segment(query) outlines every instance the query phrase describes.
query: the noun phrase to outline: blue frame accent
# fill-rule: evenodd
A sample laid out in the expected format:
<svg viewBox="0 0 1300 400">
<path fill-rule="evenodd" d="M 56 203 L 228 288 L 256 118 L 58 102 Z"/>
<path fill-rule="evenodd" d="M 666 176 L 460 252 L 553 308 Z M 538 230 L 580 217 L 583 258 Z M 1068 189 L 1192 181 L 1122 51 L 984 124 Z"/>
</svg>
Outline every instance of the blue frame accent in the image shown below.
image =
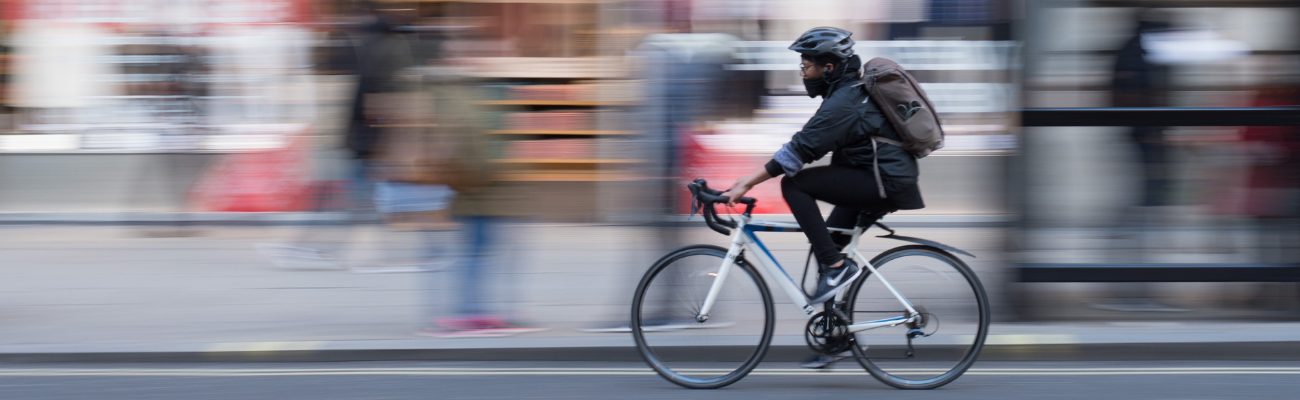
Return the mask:
<svg viewBox="0 0 1300 400">
<path fill-rule="evenodd" d="M 793 282 L 797 282 L 781 265 L 775 258 L 761 241 L 756 236 L 754 232 L 757 231 L 762 231 L 767 232 L 776 231 L 783 228 L 748 225 L 745 225 L 743 231 L 747 238 L 757 246 L 760 251 L 762 251 L 769 261 L 789 279 Z"/>
</svg>

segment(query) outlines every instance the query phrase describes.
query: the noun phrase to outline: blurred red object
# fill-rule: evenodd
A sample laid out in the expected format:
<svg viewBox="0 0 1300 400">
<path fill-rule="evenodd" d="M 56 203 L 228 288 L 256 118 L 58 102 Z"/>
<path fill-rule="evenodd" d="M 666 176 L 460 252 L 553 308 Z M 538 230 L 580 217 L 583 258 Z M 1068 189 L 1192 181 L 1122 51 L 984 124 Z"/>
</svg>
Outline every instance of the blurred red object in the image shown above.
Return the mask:
<svg viewBox="0 0 1300 400">
<path fill-rule="evenodd" d="M 202 176 L 189 193 L 192 204 L 201 211 L 231 212 L 277 212 L 306 210 L 310 205 L 310 196 L 312 189 L 307 169 L 308 146 L 309 142 L 306 134 L 294 134 L 287 139 L 285 146 L 276 149 L 230 154 L 220 159 Z"/>
<path fill-rule="evenodd" d="M 1215 202 L 1214 209 L 1221 214 L 1257 217 L 1279 217 L 1293 215 L 1296 211 L 1294 207 L 1300 199 L 1300 188 L 1296 187 L 1296 175 L 1300 172 L 1300 141 L 1296 137 L 1297 129 L 1290 126 L 1252 126 L 1241 129 L 1237 145 L 1243 148 L 1251 161 L 1242 178 L 1229 183 L 1228 188 Z M 1281 88 L 1260 91 L 1251 106 L 1261 107 L 1295 105 L 1300 96 L 1300 88 Z"/>
<path fill-rule="evenodd" d="M 696 137 L 706 133 L 695 132 L 682 135 L 681 158 L 685 163 L 680 181 L 683 198 L 689 198 L 685 184 L 698 177 L 707 179 L 711 189 L 726 190 L 740 177 L 749 175 L 764 165 L 770 157 L 769 155 L 726 151 L 722 149 L 714 149 L 703 145 Z M 781 194 L 779 177 L 751 189 L 745 196 L 758 199 L 754 214 L 790 214 L 789 209 Z M 687 214 L 691 211 L 689 202 L 682 202 L 677 206 L 680 213 Z M 743 206 L 738 206 L 734 213 L 743 212 Z M 720 206 L 719 213 L 725 215 L 726 211 Z"/>
</svg>

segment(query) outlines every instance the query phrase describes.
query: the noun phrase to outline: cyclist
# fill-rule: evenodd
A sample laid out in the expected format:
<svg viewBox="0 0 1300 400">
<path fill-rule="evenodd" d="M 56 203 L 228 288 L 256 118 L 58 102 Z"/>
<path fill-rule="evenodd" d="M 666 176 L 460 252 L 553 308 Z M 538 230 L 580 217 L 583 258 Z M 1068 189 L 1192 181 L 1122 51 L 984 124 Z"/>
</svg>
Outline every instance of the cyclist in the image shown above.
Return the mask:
<svg viewBox="0 0 1300 400">
<path fill-rule="evenodd" d="M 724 195 L 735 200 L 763 181 L 784 175 L 781 183 L 782 193 L 794 217 L 811 243 L 812 250 L 819 264 L 820 278 L 811 302 L 815 304 L 829 300 L 862 275 L 860 266 L 840 252 L 850 238 L 846 235 L 832 235 L 827 227 L 852 228 L 863 211 L 893 211 L 903 209 L 919 209 L 924 207 L 918 185 L 919 168 L 916 158 L 900 147 L 871 139 L 875 135 L 898 142 L 900 138 L 860 86 L 862 60 L 853 52 L 852 32 L 835 27 L 818 27 L 801 34 L 789 48 L 801 55 L 800 71 L 807 94 L 811 97 L 821 96 L 823 100 L 815 114 L 764 166 L 750 176 L 739 178 Z M 827 201 L 835 206 L 828 219 L 823 220 L 817 200 Z M 833 154 L 830 165 L 805 168 L 805 164 L 819 160 L 829 153 Z"/>
</svg>

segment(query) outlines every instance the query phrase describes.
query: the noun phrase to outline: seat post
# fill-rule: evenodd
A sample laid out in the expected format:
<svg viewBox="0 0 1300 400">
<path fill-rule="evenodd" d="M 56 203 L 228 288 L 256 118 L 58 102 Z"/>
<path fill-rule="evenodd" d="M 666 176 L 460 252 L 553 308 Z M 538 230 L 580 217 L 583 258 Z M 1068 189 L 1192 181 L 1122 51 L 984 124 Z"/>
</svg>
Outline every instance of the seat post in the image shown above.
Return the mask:
<svg viewBox="0 0 1300 400">
<path fill-rule="evenodd" d="M 857 227 L 868 229 L 873 225 L 881 220 L 885 216 L 891 212 L 889 211 L 863 211 L 859 216 L 856 226 Z"/>
</svg>

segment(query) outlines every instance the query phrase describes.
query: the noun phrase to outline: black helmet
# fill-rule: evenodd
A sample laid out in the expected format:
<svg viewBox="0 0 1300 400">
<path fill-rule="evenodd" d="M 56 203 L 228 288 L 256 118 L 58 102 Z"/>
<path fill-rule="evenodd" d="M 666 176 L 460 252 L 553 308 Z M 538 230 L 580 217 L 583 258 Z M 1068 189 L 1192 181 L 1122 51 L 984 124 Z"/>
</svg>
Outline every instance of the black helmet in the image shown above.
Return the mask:
<svg viewBox="0 0 1300 400">
<path fill-rule="evenodd" d="M 832 27 L 816 27 L 805 32 L 792 44 L 787 48 L 812 58 L 820 58 L 828 56 L 841 60 L 846 59 L 854 55 L 853 47 L 854 42 L 851 38 L 852 32 L 843 29 Z"/>
</svg>

